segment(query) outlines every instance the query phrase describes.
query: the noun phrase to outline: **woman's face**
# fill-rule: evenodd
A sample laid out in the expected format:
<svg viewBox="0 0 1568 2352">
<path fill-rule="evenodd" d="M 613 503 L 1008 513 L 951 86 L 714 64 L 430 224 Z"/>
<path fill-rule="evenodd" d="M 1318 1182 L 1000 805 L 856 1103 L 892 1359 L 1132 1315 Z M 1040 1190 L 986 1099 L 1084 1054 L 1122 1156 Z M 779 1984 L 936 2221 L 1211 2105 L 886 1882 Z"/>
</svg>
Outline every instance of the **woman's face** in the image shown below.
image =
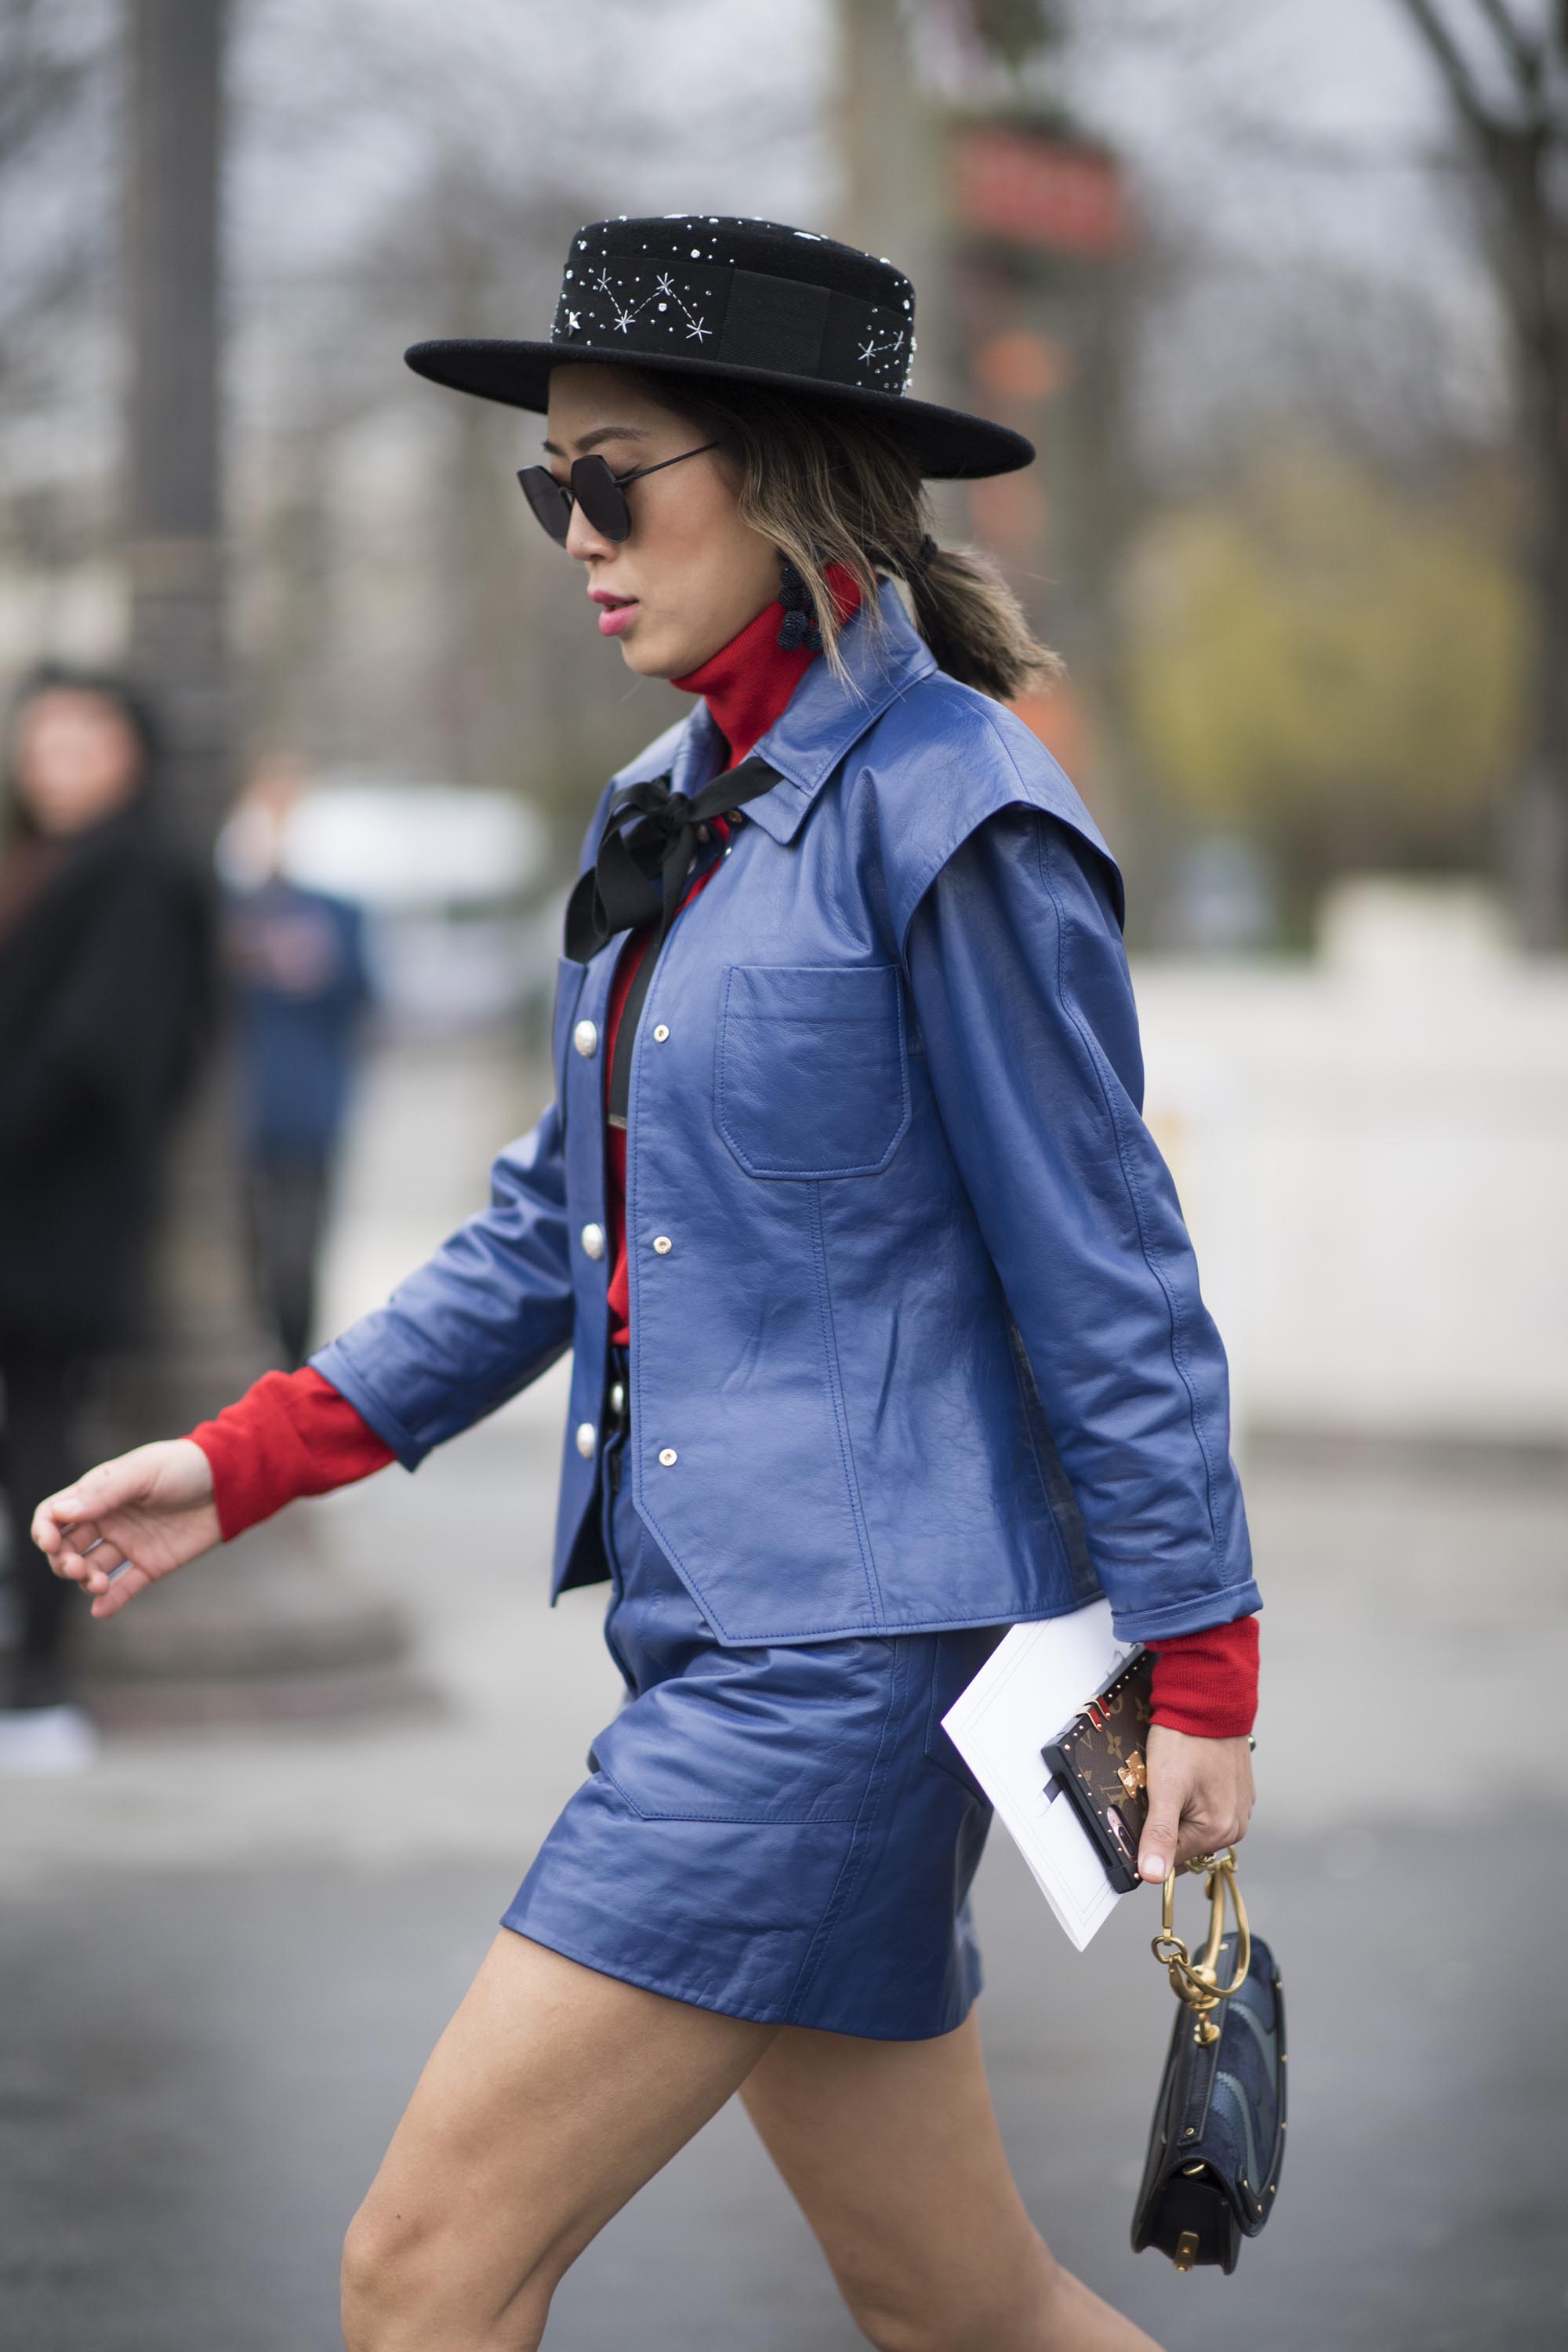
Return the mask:
<svg viewBox="0 0 1568 2352">
<path fill-rule="evenodd" d="M 715 449 L 626 487 L 632 526 L 628 539 L 617 543 L 600 535 L 574 505 L 565 548 L 584 565 L 592 613 L 602 635 L 616 638 L 626 666 L 643 677 L 680 677 L 700 667 L 779 594 L 779 555 L 764 536 L 741 520 L 731 460 Z M 598 453 L 616 475 L 699 449 L 709 435 L 649 400 L 619 370 L 598 364 L 565 364 L 552 370 L 545 449 L 553 475 L 564 484 L 574 458 Z"/>
<path fill-rule="evenodd" d="M 134 798 L 142 783 L 142 750 L 136 733 L 115 704 L 101 695 L 82 689 L 63 688 L 43 689 L 27 699 L 17 718 L 12 761 L 18 797 L 40 832 L 48 835 L 70 835 L 100 823 Z"/>
</svg>

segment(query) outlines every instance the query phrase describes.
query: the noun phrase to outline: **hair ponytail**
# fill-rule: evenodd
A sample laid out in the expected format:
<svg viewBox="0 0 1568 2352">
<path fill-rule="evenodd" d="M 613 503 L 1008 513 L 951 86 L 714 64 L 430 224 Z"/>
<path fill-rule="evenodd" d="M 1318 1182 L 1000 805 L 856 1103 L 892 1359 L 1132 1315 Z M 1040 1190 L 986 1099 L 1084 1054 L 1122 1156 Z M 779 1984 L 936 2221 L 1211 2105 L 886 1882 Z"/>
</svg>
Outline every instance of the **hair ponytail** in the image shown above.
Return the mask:
<svg viewBox="0 0 1568 2352">
<path fill-rule="evenodd" d="M 942 670 L 996 699 L 1008 702 L 1028 689 L 1040 690 L 1057 682 L 1065 672 L 1061 657 L 1036 641 L 1021 605 L 989 558 L 975 551 L 942 549 L 928 539 L 912 568 L 902 572 L 917 627 Z"/>
<path fill-rule="evenodd" d="M 640 391 L 724 444 L 740 467 L 739 501 L 745 521 L 769 537 L 801 577 L 821 631 L 825 659 L 842 677 L 838 614 L 824 573 L 835 562 L 852 573 L 875 626 L 877 572 L 890 573 L 903 583 L 917 627 L 942 669 L 960 681 L 1002 701 L 1054 684 L 1064 673 L 1060 657 L 1036 640 L 1025 612 L 991 560 L 978 551 L 942 549 L 931 536 L 923 484 L 911 457 L 887 425 L 868 415 L 730 382 L 665 379 L 654 372 L 632 372 Z"/>
</svg>

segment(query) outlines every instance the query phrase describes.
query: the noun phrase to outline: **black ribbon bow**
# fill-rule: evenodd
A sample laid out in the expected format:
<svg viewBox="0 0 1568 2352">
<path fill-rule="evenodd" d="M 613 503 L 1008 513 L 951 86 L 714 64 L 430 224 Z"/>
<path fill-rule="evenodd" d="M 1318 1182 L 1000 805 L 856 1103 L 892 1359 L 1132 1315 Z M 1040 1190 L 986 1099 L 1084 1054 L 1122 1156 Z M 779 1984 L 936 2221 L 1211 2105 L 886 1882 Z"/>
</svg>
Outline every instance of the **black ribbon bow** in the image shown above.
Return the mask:
<svg viewBox="0 0 1568 2352">
<path fill-rule="evenodd" d="M 584 872 L 572 892 L 566 910 L 564 950 L 572 961 L 585 962 L 617 932 L 658 925 L 647 962 L 658 956 L 685 895 L 687 881 L 699 851 L 700 829 L 716 818 L 770 790 L 780 778 L 765 762 L 754 757 L 714 778 L 692 795 L 672 791 L 669 775 L 626 786 L 612 800 L 595 864 Z"/>
<path fill-rule="evenodd" d="M 779 780 L 776 772 L 755 756 L 714 778 L 692 795 L 672 791 L 668 775 L 626 786 L 612 800 L 595 861 L 580 877 L 567 903 L 564 944 L 567 958 L 584 963 L 616 934 L 652 924 L 657 927 L 632 982 L 620 1018 L 609 1077 L 607 1116 L 612 1126 L 626 1126 L 632 1050 L 654 969 L 687 891 L 688 881 L 705 832 L 712 820 L 768 792 Z"/>
</svg>

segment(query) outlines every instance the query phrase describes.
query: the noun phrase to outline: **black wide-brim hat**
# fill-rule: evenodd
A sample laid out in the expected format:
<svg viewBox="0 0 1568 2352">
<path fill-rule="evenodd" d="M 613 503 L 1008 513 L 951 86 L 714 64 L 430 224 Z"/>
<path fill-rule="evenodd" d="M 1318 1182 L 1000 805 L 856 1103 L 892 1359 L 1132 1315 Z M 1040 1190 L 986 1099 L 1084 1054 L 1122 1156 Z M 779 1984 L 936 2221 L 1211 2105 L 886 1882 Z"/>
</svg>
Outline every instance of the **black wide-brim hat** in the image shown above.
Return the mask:
<svg viewBox="0 0 1568 2352">
<path fill-rule="evenodd" d="M 600 362 L 767 387 L 874 415 L 890 426 L 928 478 L 976 478 L 1013 471 L 1029 464 L 1037 453 L 1027 438 L 989 420 L 910 397 L 905 389 L 914 348 L 914 287 L 893 265 L 826 236 L 769 222 L 710 215 L 611 219 L 587 224 L 573 239 L 549 341 L 480 339 L 422 341 L 405 353 L 408 366 L 434 382 L 526 410 L 545 411 L 551 370 L 563 362 Z"/>
</svg>

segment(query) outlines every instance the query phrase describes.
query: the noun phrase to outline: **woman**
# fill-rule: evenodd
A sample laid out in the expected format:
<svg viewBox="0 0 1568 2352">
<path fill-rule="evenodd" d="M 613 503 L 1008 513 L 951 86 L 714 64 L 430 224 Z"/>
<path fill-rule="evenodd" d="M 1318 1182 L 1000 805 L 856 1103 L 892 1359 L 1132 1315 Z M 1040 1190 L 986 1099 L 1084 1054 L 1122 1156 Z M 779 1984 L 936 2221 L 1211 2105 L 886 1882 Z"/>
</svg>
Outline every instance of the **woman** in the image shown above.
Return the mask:
<svg viewBox="0 0 1568 2352">
<path fill-rule="evenodd" d="M 771 224 L 693 217 L 593 224 L 573 244 L 551 342 L 418 345 L 410 362 L 436 381 L 548 414 L 547 464 L 521 477 L 536 514 L 584 568 L 591 609 L 630 667 L 702 698 L 604 794 L 571 904 L 552 1036 L 557 1102 L 495 1165 L 492 1202 L 375 1315 L 198 1433 L 100 1466 L 40 1512 L 37 1538 L 101 1615 L 285 1498 L 425 1454 L 574 1349 L 555 1585 L 610 1580 L 606 1636 L 628 1690 L 417 2089 L 347 2243 L 344 2323 L 351 2352 L 533 2347 L 563 2270 L 625 2200 L 737 2090 L 815 2228 L 861 2329 L 884 2347 L 1134 2348 L 1149 2340 L 1054 2263 L 1030 2226 L 1000 2151 L 971 2010 L 979 1978 L 964 1901 L 989 1817 L 939 1721 L 1005 1627 L 1109 1592 L 1121 1630 L 1162 1646 L 1145 1876 L 1246 1828 L 1255 1590 L 1226 1436 L 1226 1374 L 1168 1179 L 1137 1116 L 1138 1052 L 1110 856 L 1055 762 L 998 703 L 1044 659 L 1000 583 L 926 536 L 921 478 L 1002 472 L 1033 453 L 1001 428 L 908 399 L 913 290 L 887 263 Z"/>
<path fill-rule="evenodd" d="M 8 733 L 5 850 L 0 861 L 0 1379 L 4 1383 L 4 1472 L 19 1635 L 0 1695 L 0 1772 L 69 1770 L 92 1754 L 91 1725 L 70 1700 L 66 1591 L 28 1540 L 35 1508 L 71 1472 L 73 1404 L 91 1360 L 134 1335 L 162 1153 L 206 1002 L 207 916 L 198 887 L 159 840 L 149 799 L 157 746 L 152 719 L 138 696 L 118 677 L 54 667 L 33 674 L 17 693 Z"/>
</svg>

